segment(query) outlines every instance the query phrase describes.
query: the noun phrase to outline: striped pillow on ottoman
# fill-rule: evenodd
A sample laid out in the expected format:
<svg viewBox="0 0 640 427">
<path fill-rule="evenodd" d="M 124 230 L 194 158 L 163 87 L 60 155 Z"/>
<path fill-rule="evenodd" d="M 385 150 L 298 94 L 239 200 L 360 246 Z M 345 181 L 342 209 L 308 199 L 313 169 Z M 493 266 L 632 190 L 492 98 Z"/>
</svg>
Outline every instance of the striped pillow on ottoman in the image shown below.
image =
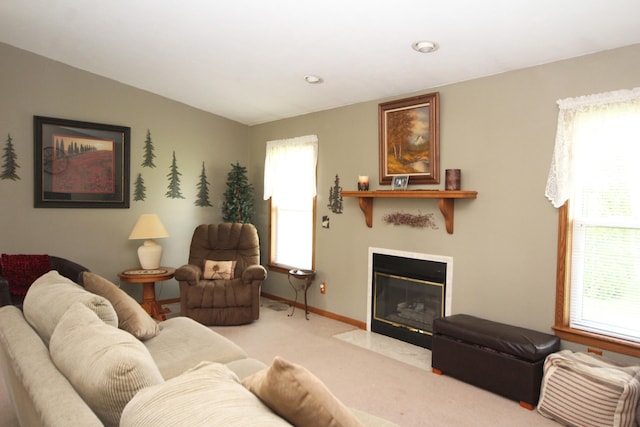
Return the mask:
<svg viewBox="0 0 640 427">
<path fill-rule="evenodd" d="M 569 349 L 550 355 L 546 358 L 539 402 L 537 408 L 538 412 L 544 416 L 555 420 L 565 425 L 578 426 L 635 426 L 636 411 L 640 394 L 640 366 L 624 366 L 590 353 L 573 353 Z"/>
</svg>

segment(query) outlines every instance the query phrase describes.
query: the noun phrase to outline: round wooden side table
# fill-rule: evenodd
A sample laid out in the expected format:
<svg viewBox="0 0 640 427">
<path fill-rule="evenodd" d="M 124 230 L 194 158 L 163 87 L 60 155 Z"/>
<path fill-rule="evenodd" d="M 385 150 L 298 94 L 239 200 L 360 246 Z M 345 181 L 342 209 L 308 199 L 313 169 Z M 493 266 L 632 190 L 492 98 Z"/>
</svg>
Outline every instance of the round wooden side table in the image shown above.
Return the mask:
<svg viewBox="0 0 640 427">
<path fill-rule="evenodd" d="M 141 305 L 150 316 L 157 320 L 162 321 L 166 319 L 165 314 L 170 310 L 162 308 L 156 299 L 155 288 L 155 283 L 173 278 L 175 272 L 175 268 L 169 267 L 160 267 L 157 269 L 146 269 L 134 268 L 123 271 L 117 274 L 121 280 L 128 283 L 143 283 L 143 292 Z"/>
</svg>

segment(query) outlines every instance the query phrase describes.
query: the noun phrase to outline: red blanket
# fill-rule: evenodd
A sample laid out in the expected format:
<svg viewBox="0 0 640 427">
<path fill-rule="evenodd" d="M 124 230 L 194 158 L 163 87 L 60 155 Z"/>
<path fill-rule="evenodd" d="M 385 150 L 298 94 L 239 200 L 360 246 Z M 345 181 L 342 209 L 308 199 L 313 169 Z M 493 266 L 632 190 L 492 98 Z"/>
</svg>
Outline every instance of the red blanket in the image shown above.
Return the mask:
<svg viewBox="0 0 640 427">
<path fill-rule="evenodd" d="M 41 276 L 51 270 L 51 263 L 49 255 L 31 255 L 15 254 L 17 255 L 1 254 L 0 263 L 2 270 L 1 275 L 7 279 L 9 285 L 10 293 L 14 295 L 20 295 L 24 296 L 33 282 Z"/>
</svg>

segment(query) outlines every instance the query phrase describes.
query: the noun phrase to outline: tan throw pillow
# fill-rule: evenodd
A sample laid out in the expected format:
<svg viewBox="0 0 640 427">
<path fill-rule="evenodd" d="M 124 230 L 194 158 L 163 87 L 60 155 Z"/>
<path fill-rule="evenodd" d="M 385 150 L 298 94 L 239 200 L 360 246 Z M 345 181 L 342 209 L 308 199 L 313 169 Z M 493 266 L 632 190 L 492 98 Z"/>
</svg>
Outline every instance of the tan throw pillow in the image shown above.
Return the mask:
<svg viewBox="0 0 640 427">
<path fill-rule="evenodd" d="M 537 408 L 538 412 L 544 416 L 555 420 L 564 425 L 636 426 L 636 410 L 640 393 L 640 366 L 622 366 L 614 362 L 593 354 L 564 350 L 548 356 L 545 361 L 540 397 Z"/>
<path fill-rule="evenodd" d="M 118 319 L 118 327 L 130 333 L 139 339 L 144 340 L 150 339 L 158 334 L 159 330 L 158 324 L 149 315 L 134 299 L 112 282 L 92 272 L 83 272 L 83 278 L 85 289 L 93 293 L 101 296 L 110 301 L 116 311 Z"/>
<path fill-rule="evenodd" d="M 39 277 L 30 287 L 24 300 L 23 309 L 25 317 L 29 323 L 48 346 L 51 336 L 60 318 L 74 302 L 80 301 L 93 311 L 104 322 L 113 326 L 118 326 L 118 320 L 115 310 L 108 300 L 98 295 L 92 293 L 65 277 L 59 274 L 55 269 Z"/>
<path fill-rule="evenodd" d="M 204 266 L 203 277 L 206 279 L 224 279 L 229 280 L 234 279 L 234 270 L 236 265 L 236 261 L 225 261 L 205 260 Z"/>
<path fill-rule="evenodd" d="M 320 380 L 302 366 L 291 363 L 277 356 L 269 368 L 260 371 L 244 379 L 241 383 L 262 400 L 270 408 L 294 425 L 303 426 L 363 426 L 353 413 L 336 398 Z"/>
<path fill-rule="evenodd" d="M 236 375 L 226 365 L 210 362 L 203 362 L 195 367 L 167 381 L 163 384 L 141 390 L 126 406 L 121 416 L 120 427 L 148 426 L 161 427 L 188 426 L 207 426 L 244 427 L 248 425 L 257 426 L 290 426 L 287 422 L 276 415 L 255 396 L 240 384 Z"/>
<path fill-rule="evenodd" d="M 149 352 L 143 344 L 130 334 L 113 326 L 107 325 L 90 310 L 81 303 L 74 303 L 61 318 L 51 337 L 50 354 L 55 365 L 62 372 L 82 398 L 106 426 L 118 426 L 122 410 L 135 394 L 146 387 L 163 383 L 163 379 Z"/>
</svg>

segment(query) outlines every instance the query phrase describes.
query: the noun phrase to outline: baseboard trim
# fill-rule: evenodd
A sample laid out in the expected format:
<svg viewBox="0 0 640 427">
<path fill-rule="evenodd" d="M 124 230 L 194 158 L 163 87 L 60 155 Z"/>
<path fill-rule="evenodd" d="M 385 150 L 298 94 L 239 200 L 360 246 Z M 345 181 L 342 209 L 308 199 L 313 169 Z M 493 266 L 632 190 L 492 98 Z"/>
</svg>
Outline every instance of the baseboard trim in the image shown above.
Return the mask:
<svg viewBox="0 0 640 427">
<path fill-rule="evenodd" d="M 323 310 L 310 306 L 308 308 L 310 312 L 351 325 L 363 330 L 366 330 L 366 322 L 364 322 L 324 310 Z M 261 296 L 270 299 L 286 303 L 290 305 L 295 305 L 295 307 L 304 310 L 304 304 L 299 302 L 295 302 L 291 300 L 275 295 L 263 292 L 261 292 Z M 180 302 L 180 298 L 161 299 L 157 302 L 162 305 L 171 304 Z"/>
<path fill-rule="evenodd" d="M 366 330 L 366 322 L 364 322 L 337 314 L 324 310 L 319 309 L 308 305 L 308 310 L 312 313 L 348 324 L 356 327 L 360 329 Z M 290 305 L 293 305 L 297 308 L 304 310 L 304 304 L 299 302 L 294 301 L 275 295 L 263 292 L 261 292 L 261 296 L 270 299 L 286 303 Z"/>
</svg>

